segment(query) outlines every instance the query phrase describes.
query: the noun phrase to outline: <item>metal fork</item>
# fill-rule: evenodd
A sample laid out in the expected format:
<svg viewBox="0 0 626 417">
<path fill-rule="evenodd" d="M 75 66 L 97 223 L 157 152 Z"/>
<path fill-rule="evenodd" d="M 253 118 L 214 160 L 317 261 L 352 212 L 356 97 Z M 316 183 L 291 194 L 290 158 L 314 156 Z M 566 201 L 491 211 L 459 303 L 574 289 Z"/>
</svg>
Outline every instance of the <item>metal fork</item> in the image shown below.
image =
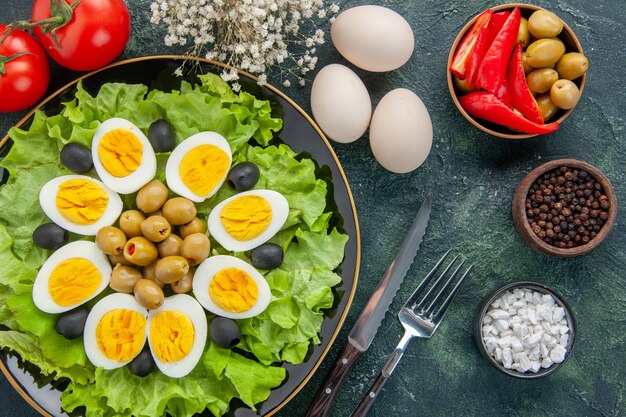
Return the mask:
<svg viewBox="0 0 626 417">
<path fill-rule="evenodd" d="M 413 337 L 430 338 L 439 326 L 447 310 L 458 291 L 462 283 L 474 265 L 469 266 L 456 283 L 443 302 L 440 301 L 465 263 L 464 258 L 460 261 L 452 273 L 450 272 L 461 256 L 456 256 L 447 266 L 427 292 L 422 296 L 423 292 L 440 267 L 449 255 L 450 249 L 443 256 L 418 286 L 399 312 L 398 317 L 405 330 L 404 335 L 395 350 L 386 363 L 372 385 L 352 412 L 350 417 L 361 417 L 365 416 L 373 404 L 380 391 L 391 375 L 402 357 L 406 348 Z M 443 286 L 439 284 L 449 275 Z"/>
</svg>

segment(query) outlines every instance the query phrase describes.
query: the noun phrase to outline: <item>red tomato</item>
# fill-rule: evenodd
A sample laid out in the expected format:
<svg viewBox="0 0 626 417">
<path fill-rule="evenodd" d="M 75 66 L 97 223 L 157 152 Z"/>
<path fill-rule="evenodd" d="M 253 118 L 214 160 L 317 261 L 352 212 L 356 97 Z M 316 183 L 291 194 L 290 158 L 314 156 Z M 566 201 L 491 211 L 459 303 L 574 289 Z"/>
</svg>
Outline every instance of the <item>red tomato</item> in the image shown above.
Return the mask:
<svg viewBox="0 0 626 417">
<path fill-rule="evenodd" d="M 47 89 L 49 81 L 49 66 L 45 52 L 34 37 L 19 29 L 14 29 L 0 46 L 0 63 L 4 63 L 4 73 L 0 70 L 0 112 L 12 112 L 22 110 L 38 102 L 43 96 Z M 8 28 L 0 24 L 0 41 L 6 36 Z M 20 53 L 27 53 L 12 59 L 11 57 Z"/>
<path fill-rule="evenodd" d="M 69 22 L 55 31 L 59 44 L 58 48 L 50 33 L 44 34 L 41 27 L 35 27 L 34 32 L 44 48 L 59 65 L 73 70 L 86 71 L 99 68 L 109 63 L 119 56 L 125 48 L 130 36 L 130 15 L 124 0 L 81 0 L 73 11 L 73 16 Z M 37 22 L 50 18 L 50 1 L 58 2 L 63 1 L 68 4 L 74 4 L 76 0 L 35 0 L 32 11 L 32 21 Z"/>
</svg>

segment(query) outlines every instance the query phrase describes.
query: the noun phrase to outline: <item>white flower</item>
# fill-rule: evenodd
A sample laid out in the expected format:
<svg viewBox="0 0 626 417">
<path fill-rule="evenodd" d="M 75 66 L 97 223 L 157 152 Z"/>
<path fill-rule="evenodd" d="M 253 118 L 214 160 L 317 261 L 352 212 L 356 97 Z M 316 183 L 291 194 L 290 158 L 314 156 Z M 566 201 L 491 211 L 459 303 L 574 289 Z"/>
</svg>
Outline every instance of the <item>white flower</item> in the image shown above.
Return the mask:
<svg viewBox="0 0 626 417">
<path fill-rule="evenodd" d="M 326 7 L 323 0 L 153 0 L 150 6 L 150 23 L 166 25 L 165 46 L 190 45 L 187 54 L 205 57 L 209 59 L 221 61 L 233 67 L 238 67 L 257 75 L 259 85 L 266 85 L 269 74 L 280 75 L 286 88 L 292 85 L 291 77 L 302 87 L 305 82 L 303 76 L 314 69 L 317 63 L 315 44 L 324 44 L 324 32 L 321 25 L 326 18 L 332 22 L 340 8 L 335 4 Z M 231 82 L 240 78 L 236 70 L 224 70 L 220 75 L 225 80 Z M 237 91 L 242 87 L 234 81 L 232 88 Z M 182 68 L 175 73 L 182 74 Z"/>
</svg>

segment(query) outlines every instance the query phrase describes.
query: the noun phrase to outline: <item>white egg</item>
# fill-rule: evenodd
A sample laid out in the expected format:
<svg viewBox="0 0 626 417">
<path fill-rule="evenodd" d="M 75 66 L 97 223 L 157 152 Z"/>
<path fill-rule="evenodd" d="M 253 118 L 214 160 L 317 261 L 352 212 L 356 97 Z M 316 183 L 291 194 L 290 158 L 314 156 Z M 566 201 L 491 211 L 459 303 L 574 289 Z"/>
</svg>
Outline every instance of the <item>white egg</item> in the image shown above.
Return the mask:
<svg viewBox="0 0 626 417">
<path fill-rule="evenodd" d="M 92 157 L 95 169 L 101 180 L 111 189 L 122 194 L 129 194 L 135 192 L 154 178 L 156 171 L 156 158 L 153 148 L 145 134 L 136 126 L 128 120 L 121 118 L 112 118 L 100 123 L 94 134 L 92 144 Z M 105 146 L 106 138 L 111 138 L 109 145 Z M 123 136 L 112 133 L 131 133 Z M 135 146 L 134 151 L 130 151 L 131 145 Z"/>
<path fill-rule="evenodd" d="M 106 255 L 102 253 L 94 242 L 84 241 L 75 241 L 67 244 L 56 251 L 48 258 L 40 269 L 34 282 L 32 291 L 34 304 L 42 311 L 54 314 L 61 313 L 72 309 L 94 298 L 108 286 L 112 269 Z"/>
<path fill-rule="evenodd" d="M 183 294 L 178 294 L 166 298 L 159 309 L 150 311 L 148 318 L 148 340 L 153 357 L 159 370 L 166 375 L 173 378 L 180 378 L 190 373 L 198 362 L 204 350 L 208 333 L 206 314 L 202 307 L 193 297 Z M 158 352 L 166 348 L 176 346 L 185 338 L 193 338 L 191 348 L 188 352 L 181 352 L 182 357 L 174 361 L 165 361 L 160 358 Z M 168 322 L 171 317 L 161 314 L 168 312 L 181 315 L 191 320 L 193 335 L 186 332 L 191 329 L 180 326 L 178 322 Z"/>
<path fill-rule="evenodd" d="M 311 92 L 311 109 L 316 122 L 327 136 L 336 142 L 345 143 L 353 142 L 361 137 L 366 131 L 371 118 L 372 108 L 369 94 L 361 79 L 350 69 L 340 64 L 331 64 L 321 69 L 313 81 Z"/>
<path fill-rule="evenodd" d="M 180 143 L 169 156 L 166 167 L 166 179 L 168 187 L 174 192 L 195 202 L 202 202 L 216 193 L 224 182 L 228 174 L 232 160 L 232 153 L 228 142 L 220 133 L 207 131 L 195 134 Z M 184 165 L 180 165 L 187 158 L 191 158 L 190 161 L 194 161 L 194 168 L 190 171 L 185 171 Z M 199 147 L 211 150 L 203 153 Z M 219 157 L 219 161 L 210 161 L 214 157 Z M 194 159 L 194 151 L 198 153 Z M 194 191 L 194 186 L 198 188 Z"/>
<path fill-rule="evenodd" d="M 146 343 L 148 310 L 139 304 L 131 294 L 114 293 L 101 299 L 91 310 L 86 321 L 83 336 L 85 351 L 89 360 L 93 365 L 107 369 L 113 369 L 121 367 L 127 364 L 140 353 Z M 124 350 L 129 357 L 125 360 L 118 360 L 109 356 L 117 354 Z M 129 320 L 129 312 L 135 312 L 139 314 L 134 321 Z M 109 349 L 109 353 L 103 351 L 105 344 Z M 116 311 L 117 315 L 107 316 L 105 315 Z M 99 326 L 102 321 L 102 326 L 99 333 Z"/>
<path fill-rule="evenodd" d="M 123 207 L 122 201 L 118 194 L 113 191 L 101 182 L 88 176 L 76 175 L 66 175 L 52 179 L 45 184 L 40 191 L 39 200 L 42 210 L 57 225 L 71 232 L 84 235 L 96 235 L 98 230 L 102 227 L 111 225 L 116 222 L 120 215 Z M 106 194 L 106 203 L 102 197 L 93 198 L 93 194 L 84 187 L 76 187 L 76 184 L 83 184 L 90 187 L 92 191 L 97 190 L 101 194 Z M 103 211 L 100 216 L 84 217 L 90 214 L 95 214 L 94 209 L 97 204 Z"/>
<path fill-rule="evenodd" d="M 377 161 L 385 168 L 396 173 L 406 173 L 416 169 L 427 159 L 431 149 L 433 136 L 432 123 L 427 109 L 419 97 L 409 90 L 401 88 L 390 91 L 382 98 L 374 112 L 369 131 L 371 149 Z"/>
<path fill-rule="evenodd" d="M 217 255 L 210 257 L 199 265 L 195 273 L 193 283 L 193 292 L 195 297 L 202 306 L 209 311 L 217 315 L 233 319 L 242 319 L 256 316 L 265 310 L 271 301 L 271 291 L 265 279 L 253 266 L 238 258 L 227 255 Z M 256 300 L 249 309 L 241 311 L 236 311 L 228 310 L 218 305 L 220 301 L 216 299 L 211 295 L 210 288 L 211 284 L 220 272 L 228 272 L 228 270 L 239 270 L 245 273 L 244 277 L 248 280 L 252 280 L 256 286 L 257 293 Z M 243 296 L 240 291 L 243 289 L 242 285 L 235 285 L 228 291 L 221 290 L 217 296 L 230 297 L 239 299 Z"/>
<path fill-rule="evenodd" d="M 337 16 L 331 27 L 331 38 L 338 51 L 351 63 L 367 71 L 380 72 L 390 71 L 398 68 L 408 61 L 414 51 L 414 34 L 409 24 L 401 15 L 390 9 L 381 6 L 365 5 L 348 9 Z"/>
<path fill-rule="evenodd" d="M 221 202 L 213 208 L 208 219 L 208 227 L 210 234 L 221 246 L 230 251 L 239 252 L 250 250 L 268 241 L 279 231 L 284 224 L 289 214 L 289 204 L 283 195 L 273 190 L 252 190 L 237 194 Z M 233 219 L 233 215 L 239 216 Z"/>
</svg>

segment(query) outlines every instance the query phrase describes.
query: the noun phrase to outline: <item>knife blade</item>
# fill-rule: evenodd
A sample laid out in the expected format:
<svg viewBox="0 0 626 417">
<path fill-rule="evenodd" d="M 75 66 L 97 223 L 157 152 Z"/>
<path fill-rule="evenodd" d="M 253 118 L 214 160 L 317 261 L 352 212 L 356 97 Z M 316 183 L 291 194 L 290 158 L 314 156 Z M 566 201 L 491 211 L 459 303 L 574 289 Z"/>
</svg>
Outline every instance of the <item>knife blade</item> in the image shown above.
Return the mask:
<svg viewBox="0 0 626 417">
<path fill-rule="evenodd" d="M 369 348 L 392 301 L 414 259 L 426 230 L 431 210 L 432 203 L 431 196 L 427 195 L 408 233 L 394 258 L 373 294 L 349 333 L 348 340 L 304 416 L 307 417 L 322 417 L 327 416 L 331 408 L 339 387 L 360 356 Z"/>
</svg>

